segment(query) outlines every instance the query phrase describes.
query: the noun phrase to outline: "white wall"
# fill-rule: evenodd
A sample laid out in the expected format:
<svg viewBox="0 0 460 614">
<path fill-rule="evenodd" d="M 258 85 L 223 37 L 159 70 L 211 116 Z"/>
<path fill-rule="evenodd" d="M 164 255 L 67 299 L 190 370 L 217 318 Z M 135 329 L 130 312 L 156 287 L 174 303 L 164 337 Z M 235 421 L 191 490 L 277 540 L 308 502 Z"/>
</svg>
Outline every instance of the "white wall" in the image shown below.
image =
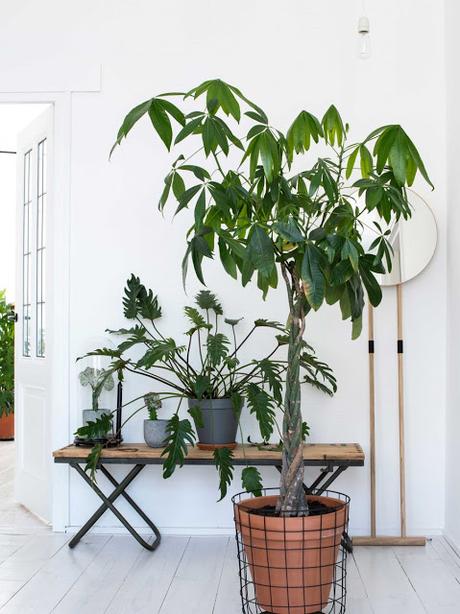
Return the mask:
<svg viewBox="0 0 460 614">
<path fill-rule="evenodd" d="M 23 66 L 33 48 L 34 64 L 47 72 L 47 62 L 61 58 L 62 62 L 87 61 L 102 64 L 102 92 L 72 94 L 71 356 L 75 357 L 87 350 L 90 338 L 122 323 L 121 294 L 126 277 L 134 271 L 159 294 L 165 313 L 164 326 L 171 336 L 183 331 L 182 308 L 199 287 L 191 276 L 188 299 L 182 294 L 180 272 L 188 216 L 162 219 L 155 207 L 170 159 L 145 123 L 137 128 L 109 164 L 106 157 L 124 113 L 136 103 L 156 93 L 190 87 L 216 75 L 238 86 L 267 111 L 274 124 L 284 129 L 302 107 L 320 115 L 332 101 L 352 125 L 352 133 L 358 140 L 378 124 L 401 122 L 418 145 L 437 188 L 431 195 L 423 185 L 420 190 L 433 206 L 440 228 L 440 248 L 426 273 L 405 286 L 408 520 L 410 533 L 440 531 L 444 521 L 445 349 L 445 152 L 443 46 L 443 16 L 437 1 L 415 0 L 368 3 L 374 55 L 368 63 L 356 59 L 356 24 L 362 4 L 331 0 L 316 3 L 294 0 L 287 2 L 235 0 L 231 3 L 177 0 L 166 3 L 83 0 L 72 5 L 46 0 L 38 4 L 21 0 L 5 7 L 0 31 L 3 46 L 11 52 L 9 62 Z M 310 319 L 307 334 L 320 356 L 334 367 L 341 387 L 333 400 L 310 391 L 304 395 L 305 414 L 312 427 L 312 441 L 358 441 L 368 448 L 368 386 L 366 337 L 351 343 L 349 326 L 342 323 L 336 308 L 326 308 Z M 186 468 L 165 483 L 158 468 L 148 468 L 133 487 L 134 495 L 162 528 L 172 531 L 213 531 L 232 527 L 231 502 L 217 504 L 216 477 L 213 468 Z M 398 531 L 395 294 L 390 288 L 376 315 L 378 419 L 379 532 Z M 287 307 L 282 291 L 272 293 L 264 304 L 255 287 L 243 289 L 216 265 L 205 269 L 210 287 L 218 293 L 230 315 L 245 315 L 244 328 L 257 316 L 284 320 Z M 355 533 L 369 532 L 368 469 L 350 469 L 335 485 L 353 497 L 352 526 Z M 91 491 L 73 475 L 71 483 L 69 525 L 81 525 L 97 502 Z M 70 414 L 72 429 L 79 425 L 81 405 L 75 367 Z M 142 440 L 141 416 L 125 429 L 126 441 Z M 126 397 L 143 389 L 136 379 L 126 384 Z M 265 470 L 266 485 L 276 485 L 276 471 Z M 107 513 L 100 523 L 109 528 L 115 523 Z M 247 419 L 249 434 L 254 424 Z"/>
<path fill-rule="evenodd" d="M 446 460 L 446 534 L 456 546 L 460 548 L 460 411 L 460 386 L 458 372 L 460 361 L 460 352 L 459 348 L 460 330 L 458 316 L 460 305 L 460 268 L 457 249 L 460 230 L 460 223 L 458 183 L 458 161 L 460 153 L 460 121 L 458 112 L 460 101 L 460 82 L 456 60 L 460 51 L 460 43 L 458 39 L 457 26 L 460 20 L 460 8 L 457 2 L 448 0 L 446 4 L 446 59 L 447 81 L 447 124 L 449 128 L 447 142 L 447 162 L 448 178 L 447 182 L 448 216 L 447 286 L 448 290 L 448 331 L 447 363 L 448 369 L 447 424 L 446 435 L 447 439 Z"/>
</svg>

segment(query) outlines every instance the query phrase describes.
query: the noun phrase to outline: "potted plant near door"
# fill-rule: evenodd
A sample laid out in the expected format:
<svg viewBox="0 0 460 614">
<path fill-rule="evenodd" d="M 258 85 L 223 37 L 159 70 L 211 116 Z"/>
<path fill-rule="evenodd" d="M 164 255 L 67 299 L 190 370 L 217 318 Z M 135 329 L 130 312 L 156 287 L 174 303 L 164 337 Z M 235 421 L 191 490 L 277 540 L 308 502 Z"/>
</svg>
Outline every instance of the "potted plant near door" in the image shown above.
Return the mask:
<svg viewBox="0 0 460 614">
<path fill-rule="evenodd" d="M 14 306 L 6 301 L 6 294 L 3 289 L 0 293 L 0 440 L 12 440 L 14 437 L 14 320 L 13 316 L 14 312 Z"/>
<path fill-rule="evenodd" d="M 343 320 L 351 320 L 353 339 L 360 335 L 365 293 L 375 307 L 383 298 L 375 274 L 390 268 L 392 251 L 385 232 L 380 231 L 379 219 L 389 222 L 412 215 L 405 188 L 413 184 L 417 171 L 431 185 L 421 157 L 407 133 L 396 123 L 379 127 L 362 140 L 349 144 L 349 128 L 332 104 L 321 119 L 303 109 L 285 133 L 273 127 L 264 111 L 238 89 L 220 80 L 209 80 L 185 93 L 162 94 L 145 101 L 128 113 L 119 131 L 116 146 L 145 115 L 169 151 L 173 142 L 173 123 L 178 127 L 173 144 L 189 139 L 197 140 L 202 146 L 192 162 L 180 154 L 167 176 L 159 205 L 162 211 L 170 197 L 177 201 L 177 211 L 193 207 L 193 219 L 183 263 L 184 273 L 190 259 L 200 281 L 204 283 L 203 260 L 218 255 L 226 272 L 246 285 L 254 278 L 264 297 L 281 280 L 287 291 L 289 342 L 284 404 L 282 470 L 278 495 L 237 500 L 235 507 L 236 524 L 250 565 L 258 607 L 276 614 L 299 614 L 319 612 L 335 600 L 329 595 L 340 539 L 348 518 L 348 503 L 333 498 L 306 496 L 303 487 L 303 452 L 300 383 L 300 362 L 305 347 L 304 334 L 308 315 L 326 304 L 339 304 Z M 368 248 L 363 239 L 363 226 L 375 222 L 376 238 Z M 242 139 L 236 135 L 226 118 L 241 124 L 249 124 Z M 191 103 L 187 113 L 170 101 L 178 98 Z M 310 150 L 317 144 L 321 157 L 314 158 Z M 242 590 L 244 608 L 250 608 L 249 599 Z M 205 101 L 196 109 L 195 101 Z M 241 157 L 234 163 L 239 149 Z"/>
</svg>

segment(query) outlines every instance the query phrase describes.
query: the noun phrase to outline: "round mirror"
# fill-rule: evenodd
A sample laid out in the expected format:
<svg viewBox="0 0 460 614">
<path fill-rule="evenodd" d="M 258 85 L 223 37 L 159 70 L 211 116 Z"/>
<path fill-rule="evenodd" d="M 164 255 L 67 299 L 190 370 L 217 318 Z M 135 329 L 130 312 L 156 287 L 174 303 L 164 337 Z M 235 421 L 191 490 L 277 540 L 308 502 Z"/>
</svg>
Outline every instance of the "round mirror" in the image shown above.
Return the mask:
<svg viewBox="0 0 460 614">
<path fill-rule="evenodd" d="M 391 272 L 376 276 L 381 286 L 392 286 L 400 284 L 414 278 L 424 270 L 433 257 L 437 243 L 437 224 L 432 210 L 426 201 L 413 190 L 408 190 L 409 203 L 412 209 L 412 216 L 407 220 L 400 218 L 399 222 L 394 222 L 386 227 L 379 221 L 381 227 L 384 231 L 388 229 L 391 231 L 388 238 L 394 250 Z M 369 220 L 365 224 L 365 233 L 371 243 L 377 234 L 372 223 L 373 219 L 369 214 Z"/>
</svg>

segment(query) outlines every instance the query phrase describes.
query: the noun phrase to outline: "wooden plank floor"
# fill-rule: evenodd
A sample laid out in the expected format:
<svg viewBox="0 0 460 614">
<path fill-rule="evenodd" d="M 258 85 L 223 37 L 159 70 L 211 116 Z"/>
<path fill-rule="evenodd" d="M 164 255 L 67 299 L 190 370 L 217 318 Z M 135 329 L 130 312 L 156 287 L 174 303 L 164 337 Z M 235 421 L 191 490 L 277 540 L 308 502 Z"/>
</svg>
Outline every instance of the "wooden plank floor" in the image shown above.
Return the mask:
<svg viewBox="0 0 460 614">
<path fill-rule="evenodd" d="M 24 509 L 18 516 L 10 492 L 8 505 L 3 500 L 0 510 L 0 614 L 83 614 L 87 613 L 130 614 L 241 614 L 234 538 L 224 536 L 164 536 L 159 549 L 153 553 L 145 551 L 130 536 L 90 534 L 72 551 L 67 546 L 69 535 L 54 534 L 42 525 L 33 526 L 34 518 L 23 521 Z M 460 614 L 460 559 L 442 537 L 436 537 L 425 547 L 357 547 L 348 564 L 348 614 Z M 5 487 L 9 479 L 8 467 L 1 465 L 10 452 L 0 448 L 0 490 Z M 13 519 L 19 520 L 18 526 L 7 525 Z"/>
</svg>

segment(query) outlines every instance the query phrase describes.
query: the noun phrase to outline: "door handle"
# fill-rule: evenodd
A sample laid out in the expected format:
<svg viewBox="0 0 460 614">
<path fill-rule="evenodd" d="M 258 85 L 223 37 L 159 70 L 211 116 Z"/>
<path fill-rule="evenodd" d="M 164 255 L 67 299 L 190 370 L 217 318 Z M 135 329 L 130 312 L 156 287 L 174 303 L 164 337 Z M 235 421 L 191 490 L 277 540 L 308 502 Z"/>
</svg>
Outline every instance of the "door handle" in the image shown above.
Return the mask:
<svg viewBox="0 0 460 614">
<path fill-rule="evenodd" d="M 16 323 L 18 322 L 18 313 L 12 310 L 8 315 L 7 318 L 8 320 L 13 322 Z"/>
</svg>

